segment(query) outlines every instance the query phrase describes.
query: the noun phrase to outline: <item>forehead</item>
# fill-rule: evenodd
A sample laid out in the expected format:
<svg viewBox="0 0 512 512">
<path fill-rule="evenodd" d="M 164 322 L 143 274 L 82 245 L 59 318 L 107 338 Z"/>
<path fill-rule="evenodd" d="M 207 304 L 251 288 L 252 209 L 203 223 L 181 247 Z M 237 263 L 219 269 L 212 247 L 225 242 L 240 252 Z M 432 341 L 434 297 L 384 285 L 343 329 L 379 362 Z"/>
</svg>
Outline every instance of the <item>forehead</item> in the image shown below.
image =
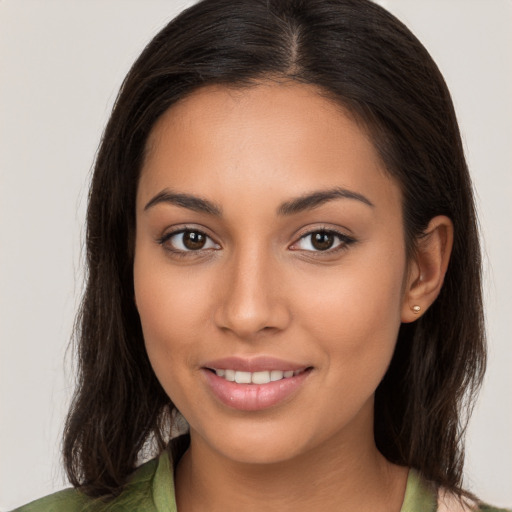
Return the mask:
<svg viewBox="0 0 512 512">
<path fill-rule="evenodd" d="M 230 139 L 235 137 L 255 140 L 260 130 L 278 130 L 283 144 L 287 135 L 292 138 L 307 134 L 308 128 L 316 128 L 319 124 L 323 125 L 324 131 L 335 128 L 340 122 L 350 121 L 354 123 L 352 134 L 370 141 L 366 131 L 358 125 L 354 116 L 340 103 L 330 99 L 316 86 L 289 81 L 263 81 L 244 86 L 224 85 L 209 85 L 201 88 L 188 95 L 168 109 L 157 122 L 153 128 L 148 139 L 146 148 L 148 157 L 154 150 L 162 136 L 178 136 L 180 130 L 193 128 L 196 135 L 208 134 L 209 142 L 226 137 Z M 235 133 L 232 128 L 238 128 Z"/>
<path fill-rule="evenodd" d="M 148 140 L 146 157 L 140 180 L 139 196 L 147 196 L 158 188 L 170 187 L 201 195 L 216 194 L 220 200 L 231 191 L 235 193 L 277 195 L 297 196 L 309 190 L 342 186 L 365 194 L 380 195 L 394 202 L 399 198 L 398 187 L 387 173 L 368 134 L 341 105 L 329 99 L 313 86 L 289 82 L 281 83 L 265 82 L 242 88 L 208 86 L 198 90 L 170 108 L 157 122 Z"/>
</svg>

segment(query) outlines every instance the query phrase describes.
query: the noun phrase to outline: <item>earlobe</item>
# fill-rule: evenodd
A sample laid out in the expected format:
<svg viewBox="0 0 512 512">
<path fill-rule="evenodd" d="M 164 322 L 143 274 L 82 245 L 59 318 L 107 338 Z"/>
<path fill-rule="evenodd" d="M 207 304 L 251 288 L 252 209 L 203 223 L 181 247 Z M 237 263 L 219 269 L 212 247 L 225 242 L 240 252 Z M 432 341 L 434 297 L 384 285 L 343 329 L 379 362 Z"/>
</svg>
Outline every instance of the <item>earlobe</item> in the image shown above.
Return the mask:
<svg viewBox="0 0 512 512">
<path fill-rule="evenodd" d="M 430 306 L 440 293 L 448 266 L 453 244 L 453 223 L 447 216 L 436 216 L 430 221 L 424 234 L 416 242 L 416 253 L 410 267 L 402 305 L 402 322 L 412 322 L 419 318 Z"/>
</svg>

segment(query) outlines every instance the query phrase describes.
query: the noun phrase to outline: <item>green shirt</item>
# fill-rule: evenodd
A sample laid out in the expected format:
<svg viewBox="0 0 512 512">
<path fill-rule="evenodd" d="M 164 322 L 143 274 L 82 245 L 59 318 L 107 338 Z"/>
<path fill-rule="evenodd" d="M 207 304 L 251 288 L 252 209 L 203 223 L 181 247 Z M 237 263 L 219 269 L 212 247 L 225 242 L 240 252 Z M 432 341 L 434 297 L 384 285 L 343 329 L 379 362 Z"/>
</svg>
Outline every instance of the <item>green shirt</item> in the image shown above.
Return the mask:
<svg viewBox="0 0 512 512">
<path fill-rule="evenodd" d="M 160 456 L 140 466 L 133 474 L 128 483 L 120 495 L 107 503 L 86 496 L 76 489 L 68 489 L 60 491 L 19 508 L 12 512 L 163 512 L 177 512 L 174 494 L 173 468 L 166 450 Z M 437 501 L 436 492 L 422 479 L 416 471 L 410 469 L 407 483 L 406 490 L 401 512 L 437 512 Z M 499 512 L 499 509 L 482 506 L 478 509 L 482 512 Z"/>
</svg>

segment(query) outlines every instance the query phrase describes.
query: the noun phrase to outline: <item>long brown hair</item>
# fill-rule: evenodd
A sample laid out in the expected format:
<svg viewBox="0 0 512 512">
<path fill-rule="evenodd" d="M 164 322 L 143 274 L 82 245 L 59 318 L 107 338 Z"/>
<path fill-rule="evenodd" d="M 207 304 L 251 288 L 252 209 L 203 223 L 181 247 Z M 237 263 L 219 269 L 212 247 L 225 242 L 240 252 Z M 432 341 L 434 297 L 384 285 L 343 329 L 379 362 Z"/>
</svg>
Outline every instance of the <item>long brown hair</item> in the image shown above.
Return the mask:
<svg viewBox="0 0 512 512">
<path fill-rule="evenodd" d="M 452 219 L 455 231 L 453 252 L 442 292 L 430 309 L 414 323 L 401 326 L 392 363 L 375 396 L 375 437 L 378 448 L 392 462 L 416 468 L 427 478 L 461 493 L 463 458 L 463 435 L 474 395 L 481 382 L 485 365 L 484 329 L 481 296 L 480 253 L 472 189 L 453 106 L 443 78 L 427 51 L 403 24 L 379 6 L 367 0 L 205 0 L 184 11 L 155 36 L 133 66 L 123 84 L 100 145 L 90 191 L 87 219 L 87 285 L 77 323 L 78 385 L 66 423 L 63 449 L 66 468 L 72 484 L 92 496 L 116 495 L 134 469 L 144 448 L 152 439 L 155 453 L 165 448 L 169 433 L 169 424 L 174 406 L 156 379 L 146 354 L 140 322 L 133 298 L 133 263 L 136 189 L 147 138 L 157 119 L 173 104 L 204 85 L 215 83 L 243 87 L 265 77 L 280 77 L 314 85 L 351 112 L 366 127 L 388 171 L 402 187 L 404 227 L 409 257 L 414 254 L 415 243 L 433 216 L 444 214 Z"/>
</svg>

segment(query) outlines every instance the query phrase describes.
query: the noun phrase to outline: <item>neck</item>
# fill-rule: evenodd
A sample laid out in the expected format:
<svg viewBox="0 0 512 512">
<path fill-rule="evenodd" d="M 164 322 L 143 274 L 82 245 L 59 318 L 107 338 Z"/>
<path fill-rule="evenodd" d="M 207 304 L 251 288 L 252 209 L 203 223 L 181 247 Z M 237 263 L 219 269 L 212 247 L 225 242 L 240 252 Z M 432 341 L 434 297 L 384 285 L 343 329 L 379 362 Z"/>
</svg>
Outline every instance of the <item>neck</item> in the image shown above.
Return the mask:
<svg viewBox="0 0 512 512">
<path fill-rule="evenodd" d="M 209 510 L 226 512 L 243 510 L 247 512 L 266 510 L 292 511 L 297 512 L 316 510 L 341 512 L 357 510 L 361 512 L 399 512 L 403 499 L 407 476 L 407 469 L 390 464 L 378 451 L 373 440 L 373 431 L 369 436 L 356 430 L 353 435 L 338 435 L 312 450 L 290 460 L 267 464 L 254 464 L 242 463 L 228 459 L 212 449 L 192 430 L 190 447 L 181 460 L 176 471 L 176 496 L 179 512 L 191 512 Z"/>
</svg>

